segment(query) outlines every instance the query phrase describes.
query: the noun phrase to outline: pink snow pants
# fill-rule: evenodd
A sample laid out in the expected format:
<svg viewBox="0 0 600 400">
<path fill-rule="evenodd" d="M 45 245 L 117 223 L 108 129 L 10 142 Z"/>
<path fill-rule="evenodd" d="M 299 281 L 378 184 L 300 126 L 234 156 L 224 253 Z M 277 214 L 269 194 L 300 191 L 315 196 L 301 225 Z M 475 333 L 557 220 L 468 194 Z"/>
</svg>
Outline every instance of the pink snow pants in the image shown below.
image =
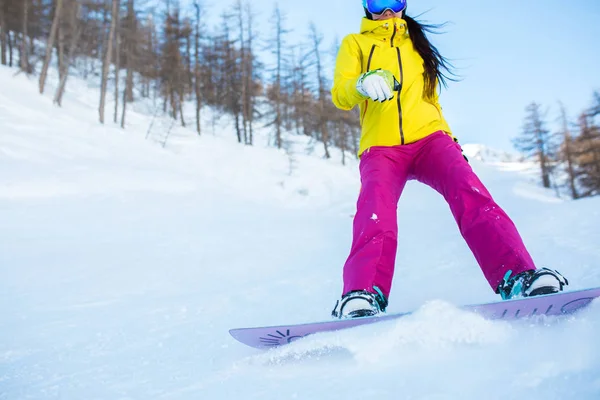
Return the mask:
<svg viewBox="0 0 600 400">
<path fill-rule="evenodd" d="M 391 147 L 375 146 L 362 153 L 360 164 L 361 190 L 357 204 L 357 212 L 354 219 L 352 248 L 344 267 L 343 275 L 344 285 L 343 294 L 356 290 L 376 291 L 372 288 L 377 287 L 389 298 L 396 258 L 398 229 L 397 222 L 397 204 L 407 181 L 415 179 L 428 185 L 444 196 L 463 236 L 494 292 L 509 269 L 515 274 L 536 268 L 514 224 L 507 215 L 496 203 L 463 156 L 460 146 L 447 133 L 439 131 L 412 144 Z M 414 240 L 426 240 L 426 238 L 418 238 Z"/>
</svg>

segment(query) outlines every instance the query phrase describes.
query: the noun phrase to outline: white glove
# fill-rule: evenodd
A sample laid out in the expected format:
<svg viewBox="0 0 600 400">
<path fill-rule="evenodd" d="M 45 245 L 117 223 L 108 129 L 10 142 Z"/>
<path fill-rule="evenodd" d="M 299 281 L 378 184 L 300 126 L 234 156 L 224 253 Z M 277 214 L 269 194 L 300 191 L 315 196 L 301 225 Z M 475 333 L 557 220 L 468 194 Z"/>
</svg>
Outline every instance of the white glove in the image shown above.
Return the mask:
<svg viewBox="0 0 600 400">
<path fill-rule="evenodd" d="M 362 74 L 357 81 L 356 87 L 360 94 L 370 98 L 374 101 L 378 101 L 383 102 L 394 98 L 394 92 L 399 84 L 393 74 L 389 71 L 380 69 L 376 69 Z"/>
</svg>

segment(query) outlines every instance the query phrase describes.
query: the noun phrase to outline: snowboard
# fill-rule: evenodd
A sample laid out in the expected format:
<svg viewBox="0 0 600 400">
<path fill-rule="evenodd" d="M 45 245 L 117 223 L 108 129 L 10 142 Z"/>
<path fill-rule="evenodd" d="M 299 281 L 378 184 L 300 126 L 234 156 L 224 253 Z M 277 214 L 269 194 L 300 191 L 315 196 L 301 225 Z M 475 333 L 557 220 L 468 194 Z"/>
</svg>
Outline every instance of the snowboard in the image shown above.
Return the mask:
<svg viewBox="0 0 600 400">
<path fill-rule="evenodd" d="M 589 305 L 592 301 L 600 296 L 600 287 L 590 289 L 557 293 L 553 294 L 473 305 L 460 306 L 461 309 L 476 313 L 489 320 L 514 320 L 539 316 L 558 316 L 572 314 Z M 259 349 L 267 349 L 285 345 L 309 335 L 321 332 L 335 331 L 359 326 L 393 320 L 412 314 L 412 312 L 402 312 L 404 313 L 384 314 L 379 316 L 308 323 L 287 325 L 231 329 L 229 332 L 233 338 L 246 345 Z"/>
</svg>

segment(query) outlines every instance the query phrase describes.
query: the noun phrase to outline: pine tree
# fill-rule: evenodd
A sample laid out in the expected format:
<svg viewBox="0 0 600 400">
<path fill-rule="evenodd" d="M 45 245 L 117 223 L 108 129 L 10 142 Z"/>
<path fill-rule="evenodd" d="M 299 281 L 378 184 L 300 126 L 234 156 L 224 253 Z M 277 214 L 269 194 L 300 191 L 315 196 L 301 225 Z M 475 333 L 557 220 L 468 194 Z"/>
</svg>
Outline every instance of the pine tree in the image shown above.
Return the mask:
<svg viewBox="0 0 600 400">
<path fill-rule="evenodd" d="M 553 162 L 556 158 L 556 145 L 550 132 L 546 127 L 545 116 L 541 109 L 541 105 L 533 102 L 526 109 L 527 114 L 523 128 L 520 136 L 513 140 L 513 146 L 527 157 L 537 159 L 540 169 L 542 183 L 545 188 L 551 188 L 551 176 L 553 168 Z"/>
</svg>

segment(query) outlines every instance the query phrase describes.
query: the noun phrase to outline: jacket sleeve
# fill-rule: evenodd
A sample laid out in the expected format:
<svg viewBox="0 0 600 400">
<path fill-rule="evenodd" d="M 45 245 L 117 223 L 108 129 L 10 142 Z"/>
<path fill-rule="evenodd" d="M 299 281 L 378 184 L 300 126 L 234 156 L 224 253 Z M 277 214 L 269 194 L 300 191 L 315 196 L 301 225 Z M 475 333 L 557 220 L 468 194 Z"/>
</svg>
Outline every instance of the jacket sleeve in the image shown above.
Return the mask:
<svg viewBox="0 0 600 400">
<path fill-rule="evenodd" d="M 362 72 L 362 59 L 360 47 L 354 38 L 350 34 L 343 39 L 337 55 L 333 86 L 331 91 L 333 104 L 340 109 L 345 110 L 349 110 L 366 99 L 366 97 L 360 94 L 356 87 L 357 81 Z"/>
</svg>

